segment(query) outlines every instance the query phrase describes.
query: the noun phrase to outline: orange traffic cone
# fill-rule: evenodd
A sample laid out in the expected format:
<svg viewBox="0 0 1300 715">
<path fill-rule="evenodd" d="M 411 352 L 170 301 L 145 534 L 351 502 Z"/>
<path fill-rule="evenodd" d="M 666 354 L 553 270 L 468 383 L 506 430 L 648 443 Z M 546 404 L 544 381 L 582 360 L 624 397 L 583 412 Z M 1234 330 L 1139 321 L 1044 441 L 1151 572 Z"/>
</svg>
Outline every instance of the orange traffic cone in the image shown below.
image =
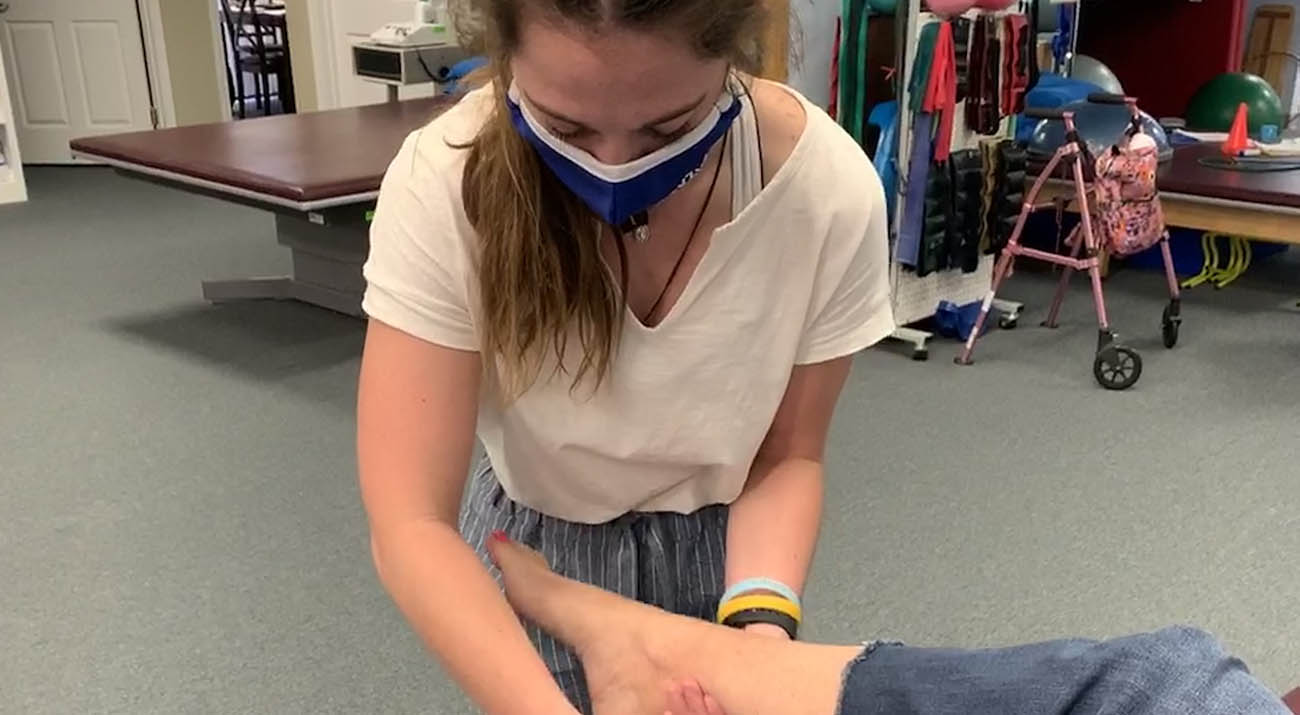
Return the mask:
<svg viewBox="0 0 1300 715">
<path fill-rule="evenodd" d="M 1248 129 L 1248 107 L 1244 102 L 1239 105 L 1226 142 L 1222 145 L 1222 150 L 1225 155 L 1232 157 L 1238 156 L 1249 148 Z"/>
</svg>

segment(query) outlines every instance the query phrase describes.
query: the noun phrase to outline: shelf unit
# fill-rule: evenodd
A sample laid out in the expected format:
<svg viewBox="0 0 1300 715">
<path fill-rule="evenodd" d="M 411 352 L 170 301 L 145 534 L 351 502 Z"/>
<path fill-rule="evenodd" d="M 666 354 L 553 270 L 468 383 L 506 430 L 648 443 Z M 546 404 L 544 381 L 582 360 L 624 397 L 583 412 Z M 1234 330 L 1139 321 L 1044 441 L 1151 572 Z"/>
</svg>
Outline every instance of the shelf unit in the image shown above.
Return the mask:
<svg viewBox="0 0 1300 715">
<path fill-rule="evenodd" d="M 13 114 L 13 106 L 8 88 L 3 53 L 0 53 L 0 153 L 4 158 L 4 164 L 0 165 L 0 204 L 23 202 L 27 199 L 27 195 Z"/>
<path fill-rule="evenodd" d="M 898 327 L 892 335 L 893 339 L 911 344 L 913 360 L 926 360 L 929 356 L 928 342 L 934 334 L 908 325 L 933 317 L 941 300 L 961 305 L 978 302 L 988 294 L 996 256 L 983 256 L 976 271 L 972 273 L 950 270 L 936 272 L 923 277 L 903 267 L 896 254 L 891 259 L 892 296 L 895 321 Z M 941 18 L 923 8 L 921 0 L 900 0 L 897 11 L 903 20 L 895 30 L 902 35 L 897 42 L 904 54 L 896 60 L 902 68 L 901 88 L 908 88 L 923 27 Z M 900 182 L 897 200 L 896 223 L 901 222 L 908 194 L 907 169 L 912 152 L 912 117 L 907 91 L 900 92 L 898 165 L 900 169 Z M 955 110 L 952 149 L 978 148 L 981 137 L 966 127 L 964 103 L 959 103 Z M 1023 310 L 1023 304 L 996 298 L 992 306 L 1013 324 Z M 1027 0 L 1022 0 L 1009 10 L 997 11 L 971 10 L 964 14 L 971 19 L 988 12 L 1000 16 L 1027 11 Z M 1013 121 L 1005 117 L 996 136 L 1014 136 Z M 894 236 L 901 229 L 895 225 Z"/>
</svg>

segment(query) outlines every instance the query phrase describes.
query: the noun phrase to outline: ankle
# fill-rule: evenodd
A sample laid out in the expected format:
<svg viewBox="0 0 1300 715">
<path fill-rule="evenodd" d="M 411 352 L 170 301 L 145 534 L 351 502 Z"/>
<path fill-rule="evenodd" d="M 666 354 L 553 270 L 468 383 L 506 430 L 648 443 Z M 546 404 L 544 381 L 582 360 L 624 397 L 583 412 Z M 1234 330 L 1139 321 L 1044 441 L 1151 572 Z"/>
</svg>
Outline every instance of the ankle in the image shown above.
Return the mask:
<svg viewBox="0 0 1300 715">
<path fill-rule="evenodd" d="M 637 648 L 646 655 L 654 672 L 669 675 L 676 674 L 682 665 L 679 655 L 674 648 L 670 637 L 665 637 L 661 630 L 651 627 L 638 627 L 634 629 L 633 635 Z"/>
<path fill-rule="evenodd" d="M 636 624 L 632 632 L 638 646 L 646 655 L 657 672 L 681 675 L 680 671 L 684 663 L 691 660 L 691 651 L 705 642 L 710 624 L 693 618 L 664 612 L 641 604 L 635 605 L 646 610 L 623 622 Z"/>
</svg>

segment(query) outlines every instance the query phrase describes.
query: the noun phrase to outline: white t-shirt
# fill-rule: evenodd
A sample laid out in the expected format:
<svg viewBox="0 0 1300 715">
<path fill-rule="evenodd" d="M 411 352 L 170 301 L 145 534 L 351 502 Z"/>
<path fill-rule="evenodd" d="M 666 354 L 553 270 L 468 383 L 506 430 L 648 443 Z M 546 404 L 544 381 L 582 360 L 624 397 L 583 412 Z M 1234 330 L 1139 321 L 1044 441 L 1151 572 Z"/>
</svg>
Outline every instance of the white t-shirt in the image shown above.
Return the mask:
<svg viewBox="0 0 1300 715">
<path fill-rule="evenodd" d="M 852 354 L 885 338 L 894 328 L 888 290 L 887 215 L 881 183 L 860 147 L 820 109 L 790 89 L 806 109 L 807 125 L 793 152 L 766 187 L 740 206 L 732 221 L 718 229 L 677 303 L 659 325 L 648 329 L 629 313 L 612 369 L 598 391 L 572 392 L 569 375 L 539 383 L 506 408 L 490 393 L 482 397 L 477 433 L 508 496 L 525 506 L 571 522 L 600 523 L 632 511 L 691 512 L 708 505 L 732 502 L 741 492 L 753 460 L 775 416 L 794 367 Z M 383 181 L 372 230 L 364 308 L 369 316 L 426 341 L 461 350 L 478 350 L 477 237 L 463 210 L 460 185 L 467 151 L 451 147 L 473 138 L 495 101 L 490 90 L 478 90 L 406 140 Z M 738 151 L 736 161 L 752 164 L 755 153 Z"/>
</svg>

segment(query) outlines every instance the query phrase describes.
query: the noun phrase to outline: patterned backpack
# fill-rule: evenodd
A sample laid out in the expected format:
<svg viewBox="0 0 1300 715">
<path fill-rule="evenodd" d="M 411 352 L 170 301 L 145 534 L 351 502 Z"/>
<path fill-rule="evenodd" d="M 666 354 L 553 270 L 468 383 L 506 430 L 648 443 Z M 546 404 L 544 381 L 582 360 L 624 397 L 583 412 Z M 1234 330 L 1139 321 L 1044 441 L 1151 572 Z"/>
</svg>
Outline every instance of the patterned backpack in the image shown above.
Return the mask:
<svg viewBox="0 0 1300 715">
<path fill-rule="evenodd" d="M 1096 200 L 1094 229 L 1103 248 L 1114 255 L 1129 256 L 1153 246 L 1165 233 L 1165 223 L 1156 185 L 1158 153 L 1155 141 L 1140 131 L 1106 151 L 1097 159 L 1095 191 Z"/>
</svg>

